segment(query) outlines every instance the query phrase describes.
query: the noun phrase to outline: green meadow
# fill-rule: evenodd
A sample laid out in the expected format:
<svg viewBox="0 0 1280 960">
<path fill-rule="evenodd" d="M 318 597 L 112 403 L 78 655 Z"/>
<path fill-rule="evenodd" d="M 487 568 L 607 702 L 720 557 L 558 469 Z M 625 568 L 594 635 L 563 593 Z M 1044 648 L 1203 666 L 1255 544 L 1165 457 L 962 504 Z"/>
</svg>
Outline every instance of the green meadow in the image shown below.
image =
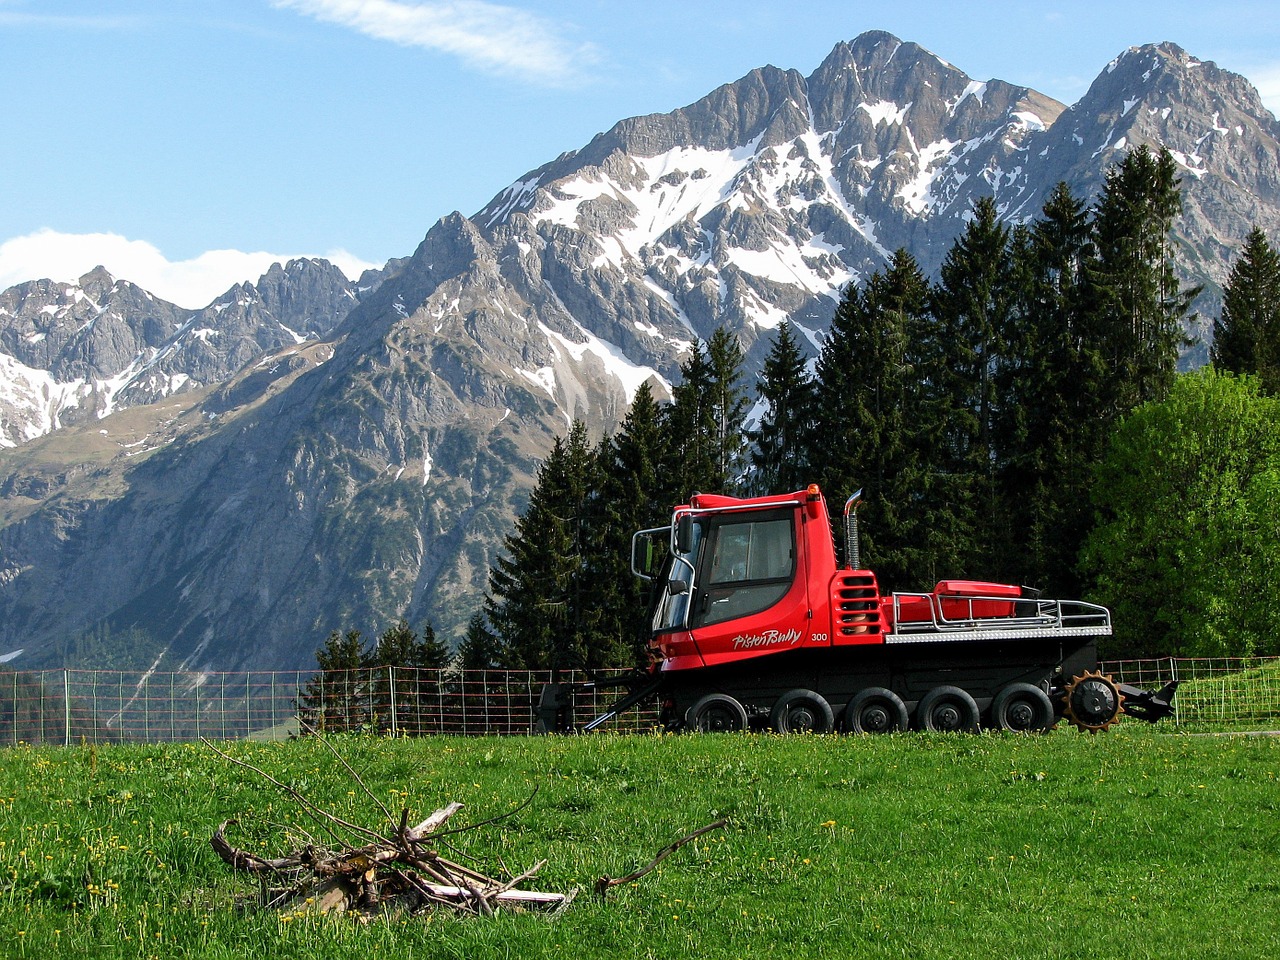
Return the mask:
<svg viewBox="0 0 1280 960">
<path fill-rule="evenodd" d="M 1129 721 L 1098 737 L 1063 729 L 1038 737 L 996 735 L 784 736 L 754 734 L 392 739 L 341 736 L 329 742 L 359 773 L 361 784 L 316 740 L 219 744 L 343 819 L 380 830 L 387 822 L 366 787 L 396 815 L 406 806 L 417 820 L 452 800 L 466 804 L 453 825 L 513 815 L 454 837 L 448 855 L 497 877 L 548 861 L 528 888 L 580 894 L 562 914 L 502 913 L 492 919 L 435 914 L 374 921 L 260 909 L 258 882 L 225 866 L 207 843 L 220 821 L 236 817 L 229 839 L 267 857 L 289 853 L 323 830 L 288 794 L 202 745 L 18 747 L 0 750 L 0 954 L 6 957 L 333 958 L 372 954 L 400 958 L 538 958 L 866 957 L 1255 958 L 1280 954 L 1280 737 L 1190 735 Z M 596 877 L 625 875 L 692 830 L 724 816 L 729 824 L 677 850 L 653 872 L 598 899 L 591 892 Z"/>
</svg>

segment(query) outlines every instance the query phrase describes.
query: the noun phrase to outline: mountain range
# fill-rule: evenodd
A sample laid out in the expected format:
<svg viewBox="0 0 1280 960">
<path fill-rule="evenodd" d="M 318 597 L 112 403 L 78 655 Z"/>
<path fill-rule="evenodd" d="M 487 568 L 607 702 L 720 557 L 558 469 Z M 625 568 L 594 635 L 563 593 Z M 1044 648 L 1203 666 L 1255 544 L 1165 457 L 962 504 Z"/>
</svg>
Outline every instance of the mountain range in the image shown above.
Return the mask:
<svg viewBox="0 0 1280 960">
<path fill-rule="evenodd" d="M 618 424 L 641 382 L 667 395 L 692 344 L 724 325 L 736 333 L 754 372 L 785 317 L 815 355 L 844 286 L 864 280 L 904 246 L 932 273 L 982 196 L 993 196 L 1006 221 L 1032 220 L 1058 181 L 1089 198 L 1121 151 L 1142 144 L 1167 147 L 1180 166 L 1185 211 L 1175 230 L 1178 266 L 1187 281 L 1205 284 L 1197 333 L 1204 333 L 1232 259 L 1251 226 L 1280 231 L 1280 128 L 1248 81 L 1167 43 L 1129 48 L 1108 65 L 1074 106 L 1002 80 L 976 81 L 925 49 L 878 31 L 839 44 L 811 75 L 765 66 L 679 110 L 629 119 L 518 179 L 471 217 L 455 213 L 431 226 L 416 251 L 352 282 L 324 260 L 294 260 L 194 311 L 180 309 L 99 268 L 70 284 L 35 279 L 0 294 L 0 658 L 24 667 L 124 663 L 141 668 L 206 670 L 307 668 L 329 631 L 355 627 L 374 634 L 401 615 L 455 640 L 479 604 L 489 566 L 529 494 L 541 457 L 577 417 L 597 436 Z M 1203 342 L 1184 361 L 1203 362 Z"/>
</svg>

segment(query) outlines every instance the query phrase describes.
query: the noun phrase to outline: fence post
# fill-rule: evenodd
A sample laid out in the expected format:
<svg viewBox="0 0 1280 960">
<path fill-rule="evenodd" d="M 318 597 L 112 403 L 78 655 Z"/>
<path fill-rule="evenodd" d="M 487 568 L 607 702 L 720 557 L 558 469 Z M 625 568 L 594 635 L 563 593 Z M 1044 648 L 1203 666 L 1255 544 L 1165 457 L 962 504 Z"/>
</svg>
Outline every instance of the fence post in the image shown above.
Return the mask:
<svg viewBox="0 0 1280 960">
<path fill-rule="evenodd" d="M 391 717 L 391 733 L 393 738 L 398 737 L 398 707 L 396 701 L 395 674 L 395 670 L 394 666 L 388 665 L 387 669 L 389 677 L 389 694 Z"/>
<path fill-rule="evenodd" d="M 70 746 L 71 728 L 71 714 L 69 688 L 69 670 L 64 667 L 63 674 L 64 714 L 64 746 Z"/>
</svg>

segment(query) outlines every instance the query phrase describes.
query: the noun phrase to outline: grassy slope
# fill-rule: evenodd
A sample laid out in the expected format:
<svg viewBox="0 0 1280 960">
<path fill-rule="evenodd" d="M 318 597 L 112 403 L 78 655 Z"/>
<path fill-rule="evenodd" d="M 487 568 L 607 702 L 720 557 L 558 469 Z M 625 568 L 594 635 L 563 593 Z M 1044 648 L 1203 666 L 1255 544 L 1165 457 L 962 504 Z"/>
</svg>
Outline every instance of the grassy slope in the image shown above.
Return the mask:
<svg viewBox="0 0 1280 960">
<path fill-rule="evenodd" d="M 832 957 L 1251 957 L 1279 955 L 1280 739 L 1165 735 L 1134 724 L 1095 738 L 1062 731 L 1042 738 L 912 735 L 892 738 L 727 736 L 384 740 L 339 738 L 335 744 L 390 807 L 422 814 L 453 799 L 468 804 L 462 816 L 477 820 L 510 810 L 539 787 L 532 805 L 507 822 L 459 838 L 489 873 L 550 861 L 534 885 L 543 889 L 585 888 L 576 903 L 556 921 L 529 915 L 465 921 L 440 916 L 362 926 L 341 918 L 293 918 L 233 908 L 255 885 L 229 872 L 206 843 L 220 819 L 241 816 L 232 840 L 277 856 L 294 848 L 282 825 L 314 826 L 274 788 L 198 746 L 0 750 L 0 956 L 191 957 L 344 957 L 382 948 L 399 957 Z M 231 744 L 229 748 L 340 815 L 376 826 L 374 806 L 320 743 Z M 595 876 L 628 873 L 671 840 L 722 815 L 730 826 L 678 851 L 655 872 L 597 902 L 588 893 Z"/>
</svg>

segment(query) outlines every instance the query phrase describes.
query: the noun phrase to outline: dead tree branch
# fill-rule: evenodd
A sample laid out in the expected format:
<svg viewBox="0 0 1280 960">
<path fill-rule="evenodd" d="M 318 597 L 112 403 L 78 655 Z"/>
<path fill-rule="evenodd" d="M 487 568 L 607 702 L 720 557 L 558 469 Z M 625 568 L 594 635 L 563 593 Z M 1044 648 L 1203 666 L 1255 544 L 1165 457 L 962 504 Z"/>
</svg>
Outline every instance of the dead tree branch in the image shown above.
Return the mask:
<svg viewBox="0 0 1280 960">
<path fill-rule="evenodd" d="M 603 900 L 608 890 L 612 887 L 635 881 L 646 875 L 656 868 L 663 860 L 682 846 L 710 831 L 723 827 L 727 824 L 727 819 L 720 819 L 692 832 L 663 848 L 646 867 L 618 879 L 602 876 L 595 883 L 595 894 Z"/>
</svg>

